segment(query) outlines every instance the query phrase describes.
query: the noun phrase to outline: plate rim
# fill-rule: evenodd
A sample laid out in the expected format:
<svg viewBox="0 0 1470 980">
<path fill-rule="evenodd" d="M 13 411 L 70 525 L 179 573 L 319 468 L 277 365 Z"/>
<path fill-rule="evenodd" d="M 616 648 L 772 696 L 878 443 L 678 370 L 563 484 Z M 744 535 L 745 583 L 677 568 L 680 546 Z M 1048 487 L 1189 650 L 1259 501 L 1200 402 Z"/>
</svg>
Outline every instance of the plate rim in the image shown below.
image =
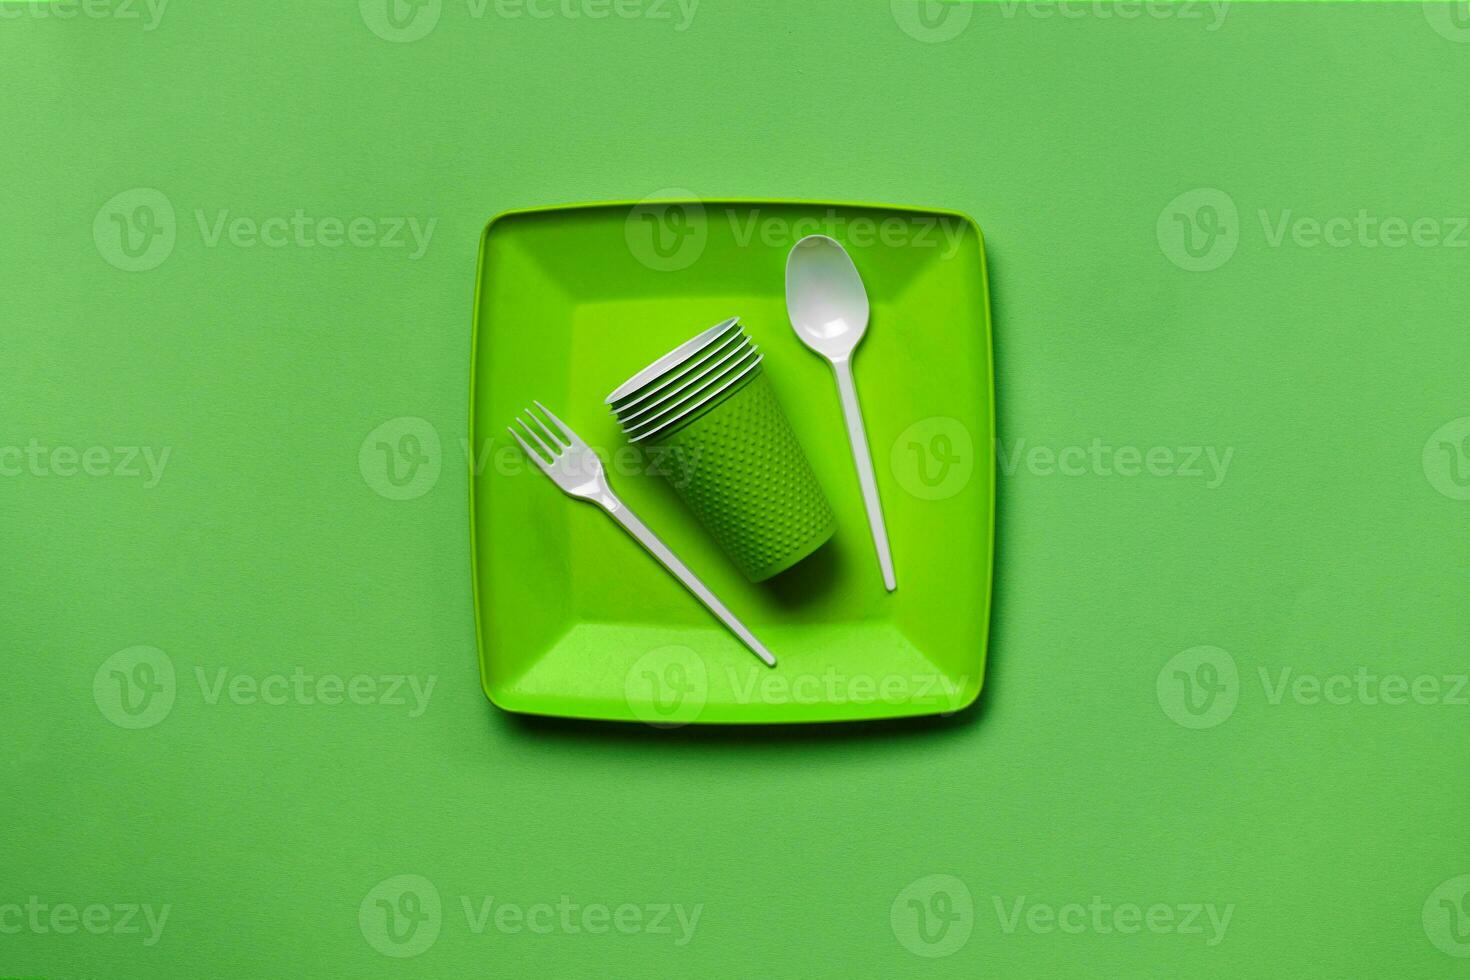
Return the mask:
<svg viewBox="0 0 1470 980">
<path fill-rule="evenodd" d="M 998 405 L 995 394 L 995 359 L 988 261 L 984 232 L 977 220 L 967 212 L 954 208 L 853 200 L 722 196 L 700 197 L 678 193 L 665 197 L 655 194 L 643 198 L 573 202 L 505 208 L 488 219 L 480 231 L 477 248 L 470 344 L 468 400 L 468 437 L 471 448 L 467 465 L 469 564 L 475 643 L 481 689 L 492 705 L 505 712 L 525 716 L 568 718 L 628 724 L 645 724 L 630 713 L 627 717 L 572 715 L 508 705 L 498 698 L 489 683 L 480 592 L 480 563 L 475 531 L 478 525 L 475 466 L 477 381 L 485 275 L 485 255 L 491 234 L 499 224 L 510 218 L 557 212 L 571 212 L 604 209 L 632 209 L 640 206 L 673 204 L 820 207 L 889 211 L 946 216 L 962 221 L 975 233 L 979 260 L 986 372 L 984 384 L 990 406 L 988 442 L 984 455 L 991 478 L 986 502 L 988 559 L 984 574 L 985 617 L 978 637 L 980 666 L 973 694 L 949 714 L 958 715 L 976 704 L 984 687 L 994 606 L 996 507 L 999 480 L 995 460 Z M 936 711 L 919 711 L 876 716 L 802 720 L 692 721 L 690 725 L 719 726 L 821 725 L 871 721 L 876 722 L 944 714 Z"/>
</svg>

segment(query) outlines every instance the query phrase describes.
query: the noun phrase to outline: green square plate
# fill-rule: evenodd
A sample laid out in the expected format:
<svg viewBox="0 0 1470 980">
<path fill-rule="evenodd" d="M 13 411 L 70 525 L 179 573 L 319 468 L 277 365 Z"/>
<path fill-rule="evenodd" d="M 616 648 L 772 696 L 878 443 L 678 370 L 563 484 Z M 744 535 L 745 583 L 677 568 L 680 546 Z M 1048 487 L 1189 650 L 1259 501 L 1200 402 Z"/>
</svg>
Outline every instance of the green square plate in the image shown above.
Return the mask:
<svg viewBox="0 0 1470 980">
<path fill-rule="evenodd" d="M 472 566 L 482 684 L 491 702 L 513 712 L 669 724 L 839 721 L 950 713 L 973 702 L 981 689 L 989 617 L 995 485 L 992 362 L 984 249 L 979 227 L 961 213 L 858 204 L 684 200 L 563 207 L 504 213 L 487 224 L 480 247 L 470 405 Z M 832 541 L 795 568 L 765 583 L 749 584 L 699 527 L 659 472 L 659 462 L 627 447 L 603 401 L 609 391 L 656 357 L 698 331 L 735 314 L 767 355 L 763 366 L 836 512 L 838 530 Z M 882 588 L 830 369 L 794 337 L 784 307 L 784 264 L 792 243 L 810 233 L 828 233 L 849 248 L 869 292 L 873 315 L 854 363 L 900 583 L 892 595 Z M 766 669 L 599 508 L 566 497 L 521 455 L 505 428 L 534 398 L 543 401 L 604 455 L 613 488 L 767 644 L 781 663 Z"/>
</svg>

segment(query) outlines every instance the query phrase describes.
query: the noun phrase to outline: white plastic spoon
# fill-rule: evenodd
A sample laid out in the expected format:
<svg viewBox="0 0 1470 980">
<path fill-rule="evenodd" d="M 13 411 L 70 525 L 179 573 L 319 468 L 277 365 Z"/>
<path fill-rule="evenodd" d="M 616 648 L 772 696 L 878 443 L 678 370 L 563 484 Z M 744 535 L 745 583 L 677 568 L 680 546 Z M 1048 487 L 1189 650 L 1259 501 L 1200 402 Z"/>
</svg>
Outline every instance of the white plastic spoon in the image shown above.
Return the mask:
<svg viewBox="0 0 1470 980">
<path fill-rule="evenodd" d="M 786 269 L 786 294 L 789 318 L 798 337 L 811 350 L 827 359 L 833 367 L 851 446 L 885 589 L 895 591 L 896 581 L 876 479 L 852 371 L 852 355 L 865 334 L 870 310 L 865 288 L 851 258 L 841 244 L 825 235 L 810 235 L 796 243 L 789 254 Z"/>
</svg>

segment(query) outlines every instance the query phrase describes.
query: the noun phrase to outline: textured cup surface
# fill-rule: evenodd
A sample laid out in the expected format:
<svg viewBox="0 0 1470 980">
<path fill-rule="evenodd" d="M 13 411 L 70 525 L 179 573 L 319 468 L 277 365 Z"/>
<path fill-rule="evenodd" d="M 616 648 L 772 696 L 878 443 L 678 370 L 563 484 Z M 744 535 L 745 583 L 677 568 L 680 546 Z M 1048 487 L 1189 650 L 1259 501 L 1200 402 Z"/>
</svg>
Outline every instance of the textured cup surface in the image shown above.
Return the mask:
<svg viewBox="0 0 1470 980">
<path fill-rule="evenodd" d="M 707 408 L 649 442 L 662 450 L 663 471 L 696 517 L 750 581 L 762 581 L 795 564 L 826 542 L 836 530 L 833 512 L 762 370 L 758 369 L 752 377 Z"/>
</svg>

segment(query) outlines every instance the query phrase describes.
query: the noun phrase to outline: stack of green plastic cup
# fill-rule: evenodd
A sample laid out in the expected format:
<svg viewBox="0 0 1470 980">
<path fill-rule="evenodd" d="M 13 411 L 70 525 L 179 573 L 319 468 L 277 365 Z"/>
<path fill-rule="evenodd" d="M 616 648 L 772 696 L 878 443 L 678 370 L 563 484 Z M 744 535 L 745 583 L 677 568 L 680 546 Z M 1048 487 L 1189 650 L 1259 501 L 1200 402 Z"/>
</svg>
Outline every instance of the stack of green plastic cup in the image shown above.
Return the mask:
<svg viewBox="0 0 1470 980">
<path fill-rule="evenodd" d="M 763 356 L 734 317 L 698 334 L 643 369 L 614 391 L 606 400 L 632 443 L 659 451 L 661 469 L 696 517 L 750 581 L 762 581 L 794 565 L 825 543 L 836 530 L 832 510 L 761 368 Z"/>
</svg>

